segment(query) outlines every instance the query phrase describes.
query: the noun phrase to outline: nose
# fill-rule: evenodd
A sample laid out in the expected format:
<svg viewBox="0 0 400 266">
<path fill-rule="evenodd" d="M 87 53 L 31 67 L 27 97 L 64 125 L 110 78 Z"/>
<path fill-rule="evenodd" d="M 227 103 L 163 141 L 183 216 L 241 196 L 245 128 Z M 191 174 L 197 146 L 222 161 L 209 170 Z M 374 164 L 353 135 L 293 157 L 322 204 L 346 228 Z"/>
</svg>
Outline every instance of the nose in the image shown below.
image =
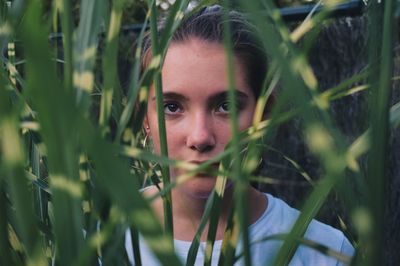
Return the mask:
<svg viewBox="0 0 400 266">
<path fill-rule="evenodd" d="M 202 114 L 195 114 L 191 124 L 190 123 L 190 128 L 185 129 L 188 131 L 186 142 L 186 146 L 193 150 L 200 152 L 207 152 L 212 151 L 216 144 L 215 133 L 213 127 L 212 119 L 206 114 L 200 113 Z"/>
</svg>

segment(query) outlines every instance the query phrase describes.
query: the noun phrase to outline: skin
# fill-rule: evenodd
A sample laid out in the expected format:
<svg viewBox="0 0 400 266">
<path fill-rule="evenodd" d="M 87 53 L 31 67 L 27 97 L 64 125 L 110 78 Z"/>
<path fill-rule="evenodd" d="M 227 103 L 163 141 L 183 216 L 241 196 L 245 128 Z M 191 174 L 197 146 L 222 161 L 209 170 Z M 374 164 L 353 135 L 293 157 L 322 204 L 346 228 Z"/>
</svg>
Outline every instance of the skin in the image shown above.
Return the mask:
<svg viewBox="0 0 400 266">
<path fill-rule="evenodd" d="M 172 43 L 167 52 L 162 71 L 163 96 L 167 135 L 168 153 L 171 158 L 200 164 L 212 158 L 223 151 L 225 146 L 231 138 L 231 126 L 229 118 L 228 84 L 226 66 L 226 58 L 223 45 L 219 43 L 213 43 L 195 38 L 191 38 L 183 42 Z M 215 186 L 216 177 L 200 173 L 172 191 L 174 226 L 174 238 L 182 240 L 191 241 L 202 216 L 207 198 Z M 235 57 L 235 81 L 238 92 L 237 96 L 238 120 L 239 129 L 243 130 L 251 126 L 256 100 L 251 88 L 247 85 L 242 64 Z M 155 152 L 160 154 L 160 143 L 158 133 L 158 126 L 154 88 L 150 88 L 149 99 L 145 125 L 147 132 L 153 141 Z M 251 207 L 249 223 L 253 223 L 260 217 L 267 207 L 267 200 L 262 194 L 249 186 L 248 193 L 248 200 Z M 225 193 L 220 221 L 217 231 L 217 239 L 222 239 L 225 226 L 232 200 L 232 189 L 228 188 Z M 160 198 L 153 203 L 153 207 L 162 222 L 163 208 Z M 171 175 L 172 179 L 183 173 L 183 170 L 171 168 Z M 150 195 L 156 192 L 156 188 L 151 188 L 144 193 Z M 207 229 L 201 238 L 206 239 Z"/>
</svg>

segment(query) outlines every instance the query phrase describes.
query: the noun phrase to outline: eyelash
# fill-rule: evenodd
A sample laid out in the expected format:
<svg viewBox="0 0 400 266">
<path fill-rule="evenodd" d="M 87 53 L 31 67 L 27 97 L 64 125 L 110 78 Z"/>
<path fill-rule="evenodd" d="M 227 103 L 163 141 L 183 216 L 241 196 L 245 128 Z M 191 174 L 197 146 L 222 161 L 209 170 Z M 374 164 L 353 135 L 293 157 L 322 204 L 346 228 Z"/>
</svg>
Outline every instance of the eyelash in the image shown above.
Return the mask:
<svg viewBox="0 0 400 266">
<path fill-rule="evenodd" d="M 219 105 L 218 103 L 217 110 L 218 112 L 225 113 L 229 113 L 229 105 L 230 105 L 228 101 L 225 101 L 221 102 Z M 219 110 L 223 108 L 225 110 L 221 110 L 221 111 Z M 225 107 L 227 108 L 224 108 Z"/>
<path fill-rule="evenodd" d="M 177 111 L 178 109 L 178 112 L 181 112 L 182 110 L 182 108 L 179 103 L 173 102 L 165 102 L 164 105 L 164 113 L 167 114 L 173 114 L 177 113 Z M 174 111 L 168 110 L 167 112 L 167 108 L 169 108 L 173 106 L 175 109 L 176 107 L 176 110 Z"/>
<path fill-rule="evenodd" d="M 226 110 L 220 112 L 222 112 L 227 114 L 229 113 L 230 105 L 231 105 L 229 101 L 225 100 L 226 101 L 222 101 L 219 105 L 218 103 L 217 110 L 221 108 L 225 105 L 227 106 Z M 241 111 L 243 108 L 243 103 L 241 101 L 237 101 L 235 104 L 236 109 L 237 111 Z"/>
<path fill-rule="evenodd" d="M 184 112 L 182 107 L 179 103 L 175 102 L 165 102 L 164 105 L 164 113 L 167 115 L 173 115 Z M 227 114 L 229 113 L 229 109 L 230 103 L 228 100 L 224 100 L 217 104 L 216 109 L 215 109 L 217 113 Z M 237 101 L 235 105 L 237 110 L 240 111 L 243 109 L 243 104 L 241 101 Z M 219 109 L 224 108 L 224 111 Z M 172 106 L 172 111 L 171 109 Z"/>
</svg>

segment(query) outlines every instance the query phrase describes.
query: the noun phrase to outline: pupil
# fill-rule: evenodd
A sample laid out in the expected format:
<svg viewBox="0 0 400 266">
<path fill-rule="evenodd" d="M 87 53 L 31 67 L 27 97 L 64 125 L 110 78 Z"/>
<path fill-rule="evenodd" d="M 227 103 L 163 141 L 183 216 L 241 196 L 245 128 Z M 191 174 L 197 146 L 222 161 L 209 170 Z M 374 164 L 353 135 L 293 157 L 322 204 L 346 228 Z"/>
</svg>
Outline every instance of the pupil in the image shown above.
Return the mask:
<svg viewBox="0 0 400 266">
<path fill-rule="evenodd" d="M 222 108 L 226 111 L 230 110 L 229 109 L 229 104 L 230 103 L 226 102 L 222 104 Z"/>
<path fill-rule="evenodd" d="M 178 106 L 175 104 L 168 104 L 167 107 L 170 112 L 176 112 L 178 110 Z"/>
</svg>

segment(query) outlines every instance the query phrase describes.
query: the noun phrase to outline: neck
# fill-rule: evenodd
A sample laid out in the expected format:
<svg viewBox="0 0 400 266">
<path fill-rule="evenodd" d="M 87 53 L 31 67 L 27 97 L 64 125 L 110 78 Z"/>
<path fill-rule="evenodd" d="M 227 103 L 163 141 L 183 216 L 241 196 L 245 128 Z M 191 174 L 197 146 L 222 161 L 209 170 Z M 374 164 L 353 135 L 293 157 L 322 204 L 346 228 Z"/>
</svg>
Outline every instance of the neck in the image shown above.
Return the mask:
<svg viewBox="0 0 400 266">
<path fill-rule="evenodd" d="M 199 226 L 207 204 L 207 198 L 194 197 L 178 189 L 176 189 L 173 195 L 174 228 L 175 226 L 174 235 L 175 239 L 178 239 L 188 241 L 192 241 L 195 234 Z M 230 188 L 225 191 L 221 204 L 216 232 L 216 239 L 222 239 L 232 204 L 232 188 Z M 209 224 L 207 223 L 200 238 L 201 241 L 206 241 L 209 229 Z"/>
<path fill-rule="evenodd" d="M 199 225 L 206 206 L 207 199 L 194 197 L 187 194 L 177 188 L 172 191 L 173 212 L 174 224 L 174 238 L 179 240 L 192 241 Z M 264 212 L 268 205 L 267 198 L 261 193 L 250 186 L 247 191 L 248 206 L 250 206 L 248 216 L 248 221 L 249 225 L 257 221 Z M 216 239 L 222 239 L 233 202 L 232 195 L 233 191 L 232 186 L 226 190 L 221 204 L 219 221 L 217 229 Z M 160 197 L 151 204 L 161 222 L 163 221 L 163 204 Z M 144 196 L 150 197 L 159 191 L 154 187 L 143 192 Z M 207 237 L 208 225 L 207 225 L 201 237 L 201 241 L 205 241 Z"/>
<path fill-rule="evenodd" d="M 204 213 L 207 203 L 208 197 L 197 197 L 184 192 L 179 190 L 179 188 L 172 191 L 173 211 L 174 217 L 181 218 L 192 221 L 195 225 L 199 224 Z M 220 220 L 226 221 L 229 215 L 232 203 L 232 188 L 228 188 L 225 192 L 221 204 L 220 216 Z"/>
<path fill-rule="evenodd" d="M 207 201 L 207 198 L 196 198 L 177 189 L 172 192 L 173 209 L 174 225 L 174 238 L 180 240 L 191 241 L 193 238 L 199 225 L 205 209 Z M 247 199 L 249 206 L 253 206 L 247 210 L 249 210 L 248 217 L 248 221 L 249 225 L 255 223 L 264 212 L 267 207 L 267 201 L 265 196 L 254 188 L 249 187 L 247 191 Z M 226 225 L 233 203 L 233 190 L 232 187 L 226 190 L 221 203 L 219 220 L 216 235 L 216 239 L 222 239 L 223 237 Z M 207 224 L 201 237 L 201 241 L 205 241 L 207 238 L 208 226 Z"/>
</svg>

